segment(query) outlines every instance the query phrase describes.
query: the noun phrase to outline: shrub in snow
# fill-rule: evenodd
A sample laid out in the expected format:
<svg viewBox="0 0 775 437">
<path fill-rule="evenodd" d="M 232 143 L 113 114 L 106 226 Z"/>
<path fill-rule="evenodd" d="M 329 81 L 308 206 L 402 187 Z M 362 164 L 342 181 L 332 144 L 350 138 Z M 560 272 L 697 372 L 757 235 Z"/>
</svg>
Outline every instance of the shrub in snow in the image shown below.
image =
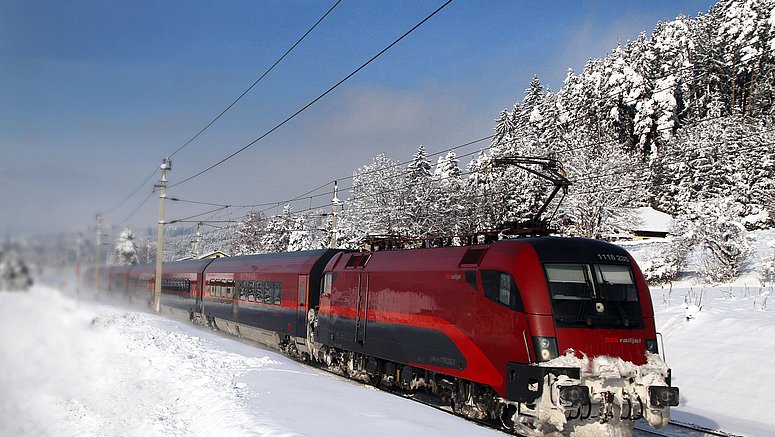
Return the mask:
<svg viewBox="0 0 775 437">
<path fill-rule="evenodd" d="M 17 291 L 23 291 L 28 289 L 33 283 L 29 269 L 22 259 L 12 254 L 4 257 L 2 252 L 0 252 L 0 290 Z"/>
<path fill-rule="evenodd" d="M 760 261 L 760 266 L 759 270 L 760 278 L 761 282 L 765 284 L 770 283 L 770 284 L 775 283 L 775 255 L 771 255 L 767 257 Z"/>
<path fill-rule="evenodd" d="M 681 257 L 671 251 L 667 253 L 653 257 L 645 262 L 642 266 L 644 276 L 649 285 L 661 285 L 673 282 L 681 269 L 685 263 L 685 256 Z"/>
<path fill-rule="evenodd" d="M 693 202 L 686 208 L 685 212 L 677 217 L 673 228 L 673 232 L 685 247 L 699 246 L 702 250 L 699 269 L 700 273 L 708 280 L 712 282 L 727 282 L 739 276 L 744 263 L 752 254 L 753 250 L 748 238 L 746 230 L 742 223 L 738 220 L 740 205 L 731 198 L 716 198 L 698 202 Z"/>
</svg>

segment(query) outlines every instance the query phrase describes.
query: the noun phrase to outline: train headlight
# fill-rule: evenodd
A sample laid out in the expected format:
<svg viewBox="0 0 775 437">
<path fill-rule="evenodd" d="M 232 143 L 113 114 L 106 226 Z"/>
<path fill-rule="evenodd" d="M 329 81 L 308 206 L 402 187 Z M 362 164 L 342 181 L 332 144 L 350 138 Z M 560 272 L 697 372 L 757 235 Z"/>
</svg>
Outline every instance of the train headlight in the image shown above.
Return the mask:
<svg viewBox="0 0 775 437">
<path fill-rule="evenodd" d="M 648 339 L 645 341 L 646 347 L 646 348 L 649 353 L 656 354 L 658 353 L 658 349 L 657 340 L 655 339 Z"/>
<path fill-rule="evenodd" d="M 558 357 L 558 352 L 556 340 L 554 337 L 533 337 L 534 348 L 537 359 L 539 362 L 548 361 L 554 358 Z"/>
<path fill-rule="evenodd" d="M 654 407 L 659 407 L 678 406 L 679 402 L 679 390 L 677 387 L 659 386 L 650 386 L 648 389 L 649 393 L 650 405 Z"/>
</svg>

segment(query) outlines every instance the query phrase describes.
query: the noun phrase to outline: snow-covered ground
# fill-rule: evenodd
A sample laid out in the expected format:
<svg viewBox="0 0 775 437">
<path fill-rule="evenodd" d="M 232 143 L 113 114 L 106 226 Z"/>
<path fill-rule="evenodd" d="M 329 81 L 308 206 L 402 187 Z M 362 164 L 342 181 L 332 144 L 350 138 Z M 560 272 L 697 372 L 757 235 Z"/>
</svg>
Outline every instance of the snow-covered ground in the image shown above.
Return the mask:
<svg viewBox="0 0 775 437">
<path fill-rule="evenodd" d="M 703 283 L 696 273 L 700 254 L 694 254 L 682 279 L 669 286 L 651 288 L 657 328 L 663 335 L 667 363 L 673 370 L 673 384 L 681 389 L 681 404 L 671 412 L 674 419 L 751 436 L 775 436 L 775 403 L 772 398 L 775 388 L 775 283 L 763 284 L 760 279 L 759 266 L 762 259 L 773 254 L 775 231 L 753 231 L 748 234 L 754 253 L 743 270 L 743 274 L 732 283 L 711 285 Z M 671 243 L 664 241 L 621 244 L 642 264 L 650 257 L 666 248 Z"/>
<path fill-rule="evenodd" d="M 296 363 L 282 355 L 215 334 L 203 328 L 137 311 L 82 300 L 78 305 L 71 294 L 38 284 L 27 293 L 0 293 L 0 435 L 88 436 L 291 435 L 376 435 L 467 436 L 500 434 L 420 404 Z M 763 286 L 757 279 L 755 261 L 744 275 L 731 285 L 705 286 L 690 276 L 668 288 L 652 287 L 658 330 L 663 334 L 667 362 L 673 369 L 673 384 L 681 388 L 681 405 L 672 411 L 675 419 L 749 436 L 772 436 L 775 425 L 773 358 L 775 354 L 775 299 L 772 285 Z M 630 244 L 628 248 L 638 259 L 659 248 L 659 243 Z M 772 250 L 767 244 L 775 235 L 771 232 L 756 235 L 760 254 Z"/>
<path fill-rule="evenodd" d="M 298 436 L 371 436 L 375 435 L 462 436 L 493 435 L 494 432 L 435 409 L 302 365 L 276 353 L 223 337 L 202 328 L 141 312 L 81 301 L 77 307 L 75 300 L 47 286 L 35 286 L 27 293 L 0 293 L 0 436 Z"/>
</svg>

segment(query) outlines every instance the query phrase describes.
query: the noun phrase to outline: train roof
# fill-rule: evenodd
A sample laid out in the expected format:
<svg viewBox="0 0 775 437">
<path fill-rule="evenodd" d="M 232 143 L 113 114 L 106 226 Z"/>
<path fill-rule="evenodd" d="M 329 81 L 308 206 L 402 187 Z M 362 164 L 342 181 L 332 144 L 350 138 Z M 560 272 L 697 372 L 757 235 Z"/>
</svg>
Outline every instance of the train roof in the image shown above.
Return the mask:
<svg viewBox="0 0 775 437">
<path fill-rule="evenodd" d="M 214 259 L 196 259 L 194 260 L 188 260 L 169 262 L 164 262 L 162 270 L 163 274 L 172 273 L 202 273 L 205 269 Z"/>
<path fill-rule="evenodd" d="M 321 249 L 317 250 L 275 253 L 240 256 L 225 258 L 214 258 L 207 268 L 207 273 L 218 273 L 270 271 L 276 273 L 309 272 L 312 268 L 320 259 L 340 251 L 332 249 Z"/>
</svg>

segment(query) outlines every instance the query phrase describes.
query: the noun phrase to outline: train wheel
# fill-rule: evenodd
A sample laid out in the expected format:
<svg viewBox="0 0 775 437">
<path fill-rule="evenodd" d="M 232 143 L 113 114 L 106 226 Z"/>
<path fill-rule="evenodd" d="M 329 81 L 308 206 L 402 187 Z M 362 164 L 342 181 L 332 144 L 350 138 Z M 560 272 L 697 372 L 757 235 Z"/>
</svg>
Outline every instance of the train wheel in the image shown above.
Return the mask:
<svg viewBox="0 0 775 437">
<path fill-rule="evenodd" d="M 516 406 L 512 405 L 504 405 L 501 410 L 500 418 L 503 428 L 508 430 L 513 431 L 515 427 L 514 417 L 517 412 Z"/>
</svg>

